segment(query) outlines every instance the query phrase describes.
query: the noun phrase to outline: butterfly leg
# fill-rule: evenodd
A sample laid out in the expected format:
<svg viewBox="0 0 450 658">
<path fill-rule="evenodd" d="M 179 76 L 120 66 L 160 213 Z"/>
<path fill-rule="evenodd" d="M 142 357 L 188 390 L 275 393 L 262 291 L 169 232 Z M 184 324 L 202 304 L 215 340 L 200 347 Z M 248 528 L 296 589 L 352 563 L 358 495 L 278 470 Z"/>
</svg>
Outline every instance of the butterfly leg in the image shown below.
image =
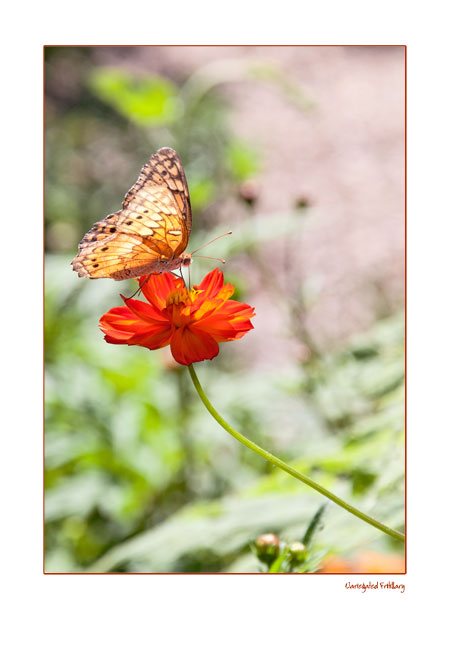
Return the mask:
<svg viewBox="0 0 450 658">
<path fill-rule="evenodd" d="M 127 301 L 131 299 L 141 292 L 142 288 L 148 281 L 151 275 L 152 274 L 147 275 L 147 276 L 142 284 L 141 285 L 140 283 L 138 288 L 130 297 L 126 298 Z"/>
<path fill-rule="evenodd" d="M 171 272 L 175 277 L 180 278 L 182 279 L 185 284 L 186 285 L 182 271 L 181 266 L 179 272 L 179 274 L 174 271 L 171 271 Z"/>
<path fill-rule="evenodd" d="M 176 278 L 181 278 L 183 281 L 186 288 L 186 282 L 183 275 L 182 269 L 181 265 L 179 271 L 181 273 L 179 274 L 175 274 L 175 272 L 172 273 L 176 276 L 178 277 Z M 190 287 L 190 268 L 189 270 L 189 289 Z"/>
</svg>

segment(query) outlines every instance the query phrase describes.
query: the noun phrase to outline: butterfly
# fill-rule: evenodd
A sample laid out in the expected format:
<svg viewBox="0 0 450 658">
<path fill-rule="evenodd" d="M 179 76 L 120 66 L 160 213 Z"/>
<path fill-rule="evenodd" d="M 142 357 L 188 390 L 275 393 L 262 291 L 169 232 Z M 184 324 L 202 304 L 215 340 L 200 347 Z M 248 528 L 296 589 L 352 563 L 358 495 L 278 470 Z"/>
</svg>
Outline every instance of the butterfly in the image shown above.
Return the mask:
<svg viewBox="0 0 450 658">
<path fill-rule="evenodd" d="M 191 264 L 192 254 L 185 252 L 191 231 L 192 217 L 188 186 L 181 160 L 175 150 L 165 147 L 158 150 L 143 167 L 138 179 L 125 196 L 121 210 L 96 223 L 80 242 L 77 255 L 71 264 L 79 277 L 125 279 L 171 271 Z"/>
</svg>

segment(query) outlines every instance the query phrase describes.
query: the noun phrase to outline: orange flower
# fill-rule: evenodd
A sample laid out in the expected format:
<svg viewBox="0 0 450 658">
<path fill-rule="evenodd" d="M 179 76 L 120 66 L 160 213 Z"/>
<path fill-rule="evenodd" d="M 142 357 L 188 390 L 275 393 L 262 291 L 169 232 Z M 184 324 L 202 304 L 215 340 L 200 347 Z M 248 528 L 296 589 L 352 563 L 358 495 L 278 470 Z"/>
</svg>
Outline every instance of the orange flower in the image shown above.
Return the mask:
<svg viewBox="0 0 450 658">
<path fill-rule="evenodd" d="M 140 345 L 152 350 L 169 345 L 174 358 L 178 363 L 185 365 L 216 357 L 219 351 L 218 343 L 239 339 L 254 327 L 249 319 L 254 316 L 254 309 L 246 304 L 230 300 L 235 286 L 224 284 L 223 273 L 216 269 L 206 275 L 200 285 L 188 290 L 182 279 L 169 272 L 158 275 L 152 275 L 145 284 L 146 276 L 141 277 L 142 291 L 148 302 L 121 297 L 127 306 L 113 308 L 100 318 L 100 328 L 105 334 L 105 341 L 115 344 Z"/>
<path fill-rule="evenodd" d="M 323 573 L 387 573 L 404 573 L 405 569 L 405 562 L 403 556 L 395 554 L 385 554 L 368 551 L 364 551 L 355 556 L 351 559 L 344 559 L 337 556 L 332 556 L 326 557 L 319 572 Z"/>
</svg>

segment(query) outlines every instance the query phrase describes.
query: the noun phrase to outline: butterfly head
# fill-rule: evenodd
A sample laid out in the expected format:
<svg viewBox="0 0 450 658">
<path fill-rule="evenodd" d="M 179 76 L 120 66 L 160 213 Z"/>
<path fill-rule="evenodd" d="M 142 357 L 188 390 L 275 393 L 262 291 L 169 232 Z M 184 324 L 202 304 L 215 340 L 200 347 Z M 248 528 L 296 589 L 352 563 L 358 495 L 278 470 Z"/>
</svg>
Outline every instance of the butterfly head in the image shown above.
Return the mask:
<svg viewBox="0 0 450 658">
<path fill-rule="evenodd" d="M 192 257 L 192 253 L 188 253 L 186 252 L 180 255 L 181 262 L 181 266 L 185 267 L 189 267 L 191 264 L 193 259 Z"/>
</svg>

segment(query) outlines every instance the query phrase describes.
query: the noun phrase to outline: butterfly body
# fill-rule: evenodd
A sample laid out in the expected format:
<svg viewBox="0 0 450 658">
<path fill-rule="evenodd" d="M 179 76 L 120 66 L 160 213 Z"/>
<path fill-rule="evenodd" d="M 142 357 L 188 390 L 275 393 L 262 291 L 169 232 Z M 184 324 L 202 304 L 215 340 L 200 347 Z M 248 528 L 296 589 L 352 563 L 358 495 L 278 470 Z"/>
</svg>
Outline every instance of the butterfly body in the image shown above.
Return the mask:
<svg viewBox="0 0 450 658">
<path fill-rule="evenodd" d="M 112 274 L 111 277 L 116 280 L 123 280 L 131 278 L 137 278 L 144 275 L 157 274 L 178 269 L 183 266 L 189 266 L 192 260 L 190 254 L 184 253 L 178 258 L 173 258 L 169 260 L 162 260 L 153 262 L 148 265 L 137 266 L 130 268 L 125 267 L 119 271 Z M 96 278 L 91 276 L 90 278 Z"/>
<path fill-rule="evenodd" d="M 180 158 L 173 149 L 165 147 L 157 151 L 143 168 L 137 181 L 125 196 L 121 210 L 96 223 L 80 242 L 78 254 L 71 264 L 79 277 L 125 279 L 174 270 L 191 263 L 191 254 L 185 252 L 192 225 L 192 218 L 187 181 Z"/>
</svg>

